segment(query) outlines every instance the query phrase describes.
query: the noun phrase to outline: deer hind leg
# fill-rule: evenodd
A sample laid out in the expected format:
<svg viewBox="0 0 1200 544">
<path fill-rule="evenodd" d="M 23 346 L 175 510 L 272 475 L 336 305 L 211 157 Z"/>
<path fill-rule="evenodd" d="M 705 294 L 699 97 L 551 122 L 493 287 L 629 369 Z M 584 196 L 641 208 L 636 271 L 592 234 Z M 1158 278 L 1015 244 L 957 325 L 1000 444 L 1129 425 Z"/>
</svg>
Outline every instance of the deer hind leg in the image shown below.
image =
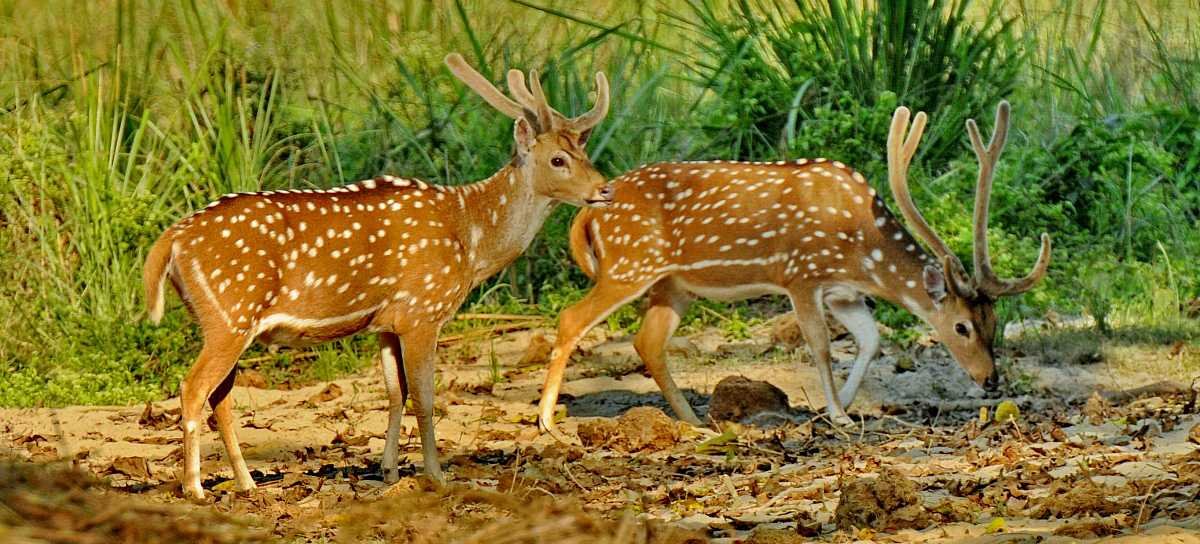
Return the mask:
<svg viewBox="0 0 1200 544">
<path fill-rule="evenodd" d="M 414 397 L 414 412 L 417 419 L 421 441 L 425 474 L 437 483 L 443 483 L 444 479 L 438 457 L 434 423 L 434 394 L 435 382 L 434 356 L 439 325 L 430 324 L 404 333 L 401 337 L 403 342 L 403 364 L 407 387 Z"/>
<path fill-rule="evenodd" d="M 588 294 L 576 304 L 564 310 L 560 315 L 555 347 L 552 352 L 539 405 L 539 428 L 557 438 L 562 439 L 557 431 L 554 419 L 554 411 L 567 362 L 578 343 L 589 330 L 618 308 L 640 295 L 654 283 L 657 278 L 649 278 L 645 281 L 636 283 L 620 283 L 606 280 L 602 277 Z"/>
<path fill-rule="evenodd" d="M 402 351 L 399 337 L 395 333 L 385 332 L 379 334 L 380 356 L 386 390 L 388 395 L 389 407 L 388 425 L 382 463 L 384 481 L 390 484 L 399 480 L 397 460 L 399 434 L 401 430 L 407 396 L 407 385 L 404 373 Z"/>
<path fill-rule="evenodd" d="M 826 409 L 831 420 L 836 425 L 842 426 L 854 423 L 845 413 L 834 391 L 832 370 L 830 360 L 830 343 L 828 330 L 825 324 L 823 308 L 819 301 L 820 290 L 792 289 L 789 294 L 800 328 L 817 368 L 827 403 Z"/>
<path fill-rule="evenodd" d="M 205 342 L 200 354 L 181 384 L 181 422 L 184 433 L 184 472 L 182 484 L 184 493 L 196 499 L 204 499 L 204 492 L 201 485 L 199 435 L 202 424 L 201 416 L 206 402 L 221 383 L 230 376 L 247 342 L 245 336 L 225 335 L 206 335 Z M 236 438 L 231 436 L 226 445 L 233 443 L 236 449 Z M 232 417 L 229 417 L 228 430 L 232 431 Z M 218 399 L 218 406 L 225 399 Z"/>
<path fill-rule="evenodd" d="M 703 425 L 670 375 L 666 362 L 666 348 L 669 340 L 678 326 L 690 303 L 689 295 L 676 287 L 670 278 L 660 281 L 652 287 L 649 293 L 650 305 L 644 316 L 642 326 L 634 341 L 634 347 L 646 365 L 651 375 L 662 391 L 665 398 L 677 417 L 692 425 L 699 426 Z"/>
<path fill-rule="evenodd" d="M 234 474 L 236 484 L 238 491 L 248 491 L 256 488 L 256 484 L 251 475 L 246 464 L 239 445 L 236 432 L 236 420 L 233 410 L 233 403 L 230 394 L 236 375 L 236 366 L 217 387 L 209 397 L 209 402 L 215 414 L 220 435 L 225 447 L 227 456 Z"/>
<path fill-rule="evenodd" d="M 854 293 L 850 296 L 827 296 L 825 301 L 831 313 L 854 337 L 857 348 L 857 354 L 851 371 L 838 396 L 841 406 L 846 409 L 853 401 L 871 362 L 878 355 L 880 347 L 880 336 L 872 312 L 861 295 Z"/>
</svg>

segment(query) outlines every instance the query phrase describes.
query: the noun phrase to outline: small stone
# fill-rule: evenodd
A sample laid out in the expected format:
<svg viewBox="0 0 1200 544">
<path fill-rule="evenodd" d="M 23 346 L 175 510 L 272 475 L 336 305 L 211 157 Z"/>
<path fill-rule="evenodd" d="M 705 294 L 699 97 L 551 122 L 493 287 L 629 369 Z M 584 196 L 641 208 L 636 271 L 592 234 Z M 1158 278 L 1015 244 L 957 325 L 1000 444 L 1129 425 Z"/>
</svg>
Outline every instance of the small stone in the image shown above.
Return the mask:
<svg viewBox="0 0 1200 544">
<path fill-rule="evenodd" d="M 790 414 L 790 405 L 786 393 L 768 382 L 751 380 L 742 376 L 731 376 L 723 379 L 716 386 L 710 401 L 708 415 L 716 420 L 740 422 L 757 415 L 768 412 L 786 414 Z"/>
<path fill-rule="evenodd" d="M 673 337 L 668 341 L 667 350 L 667 354 L 682 357 L 695 357 L 700 355 L 701 351 L 699 347 L 687 337 Z"/>
<path fill-rule="evenodd" d="M 793 349 L 799 346 L 803 341 L 803 336 L 796 316 L 792 313 L 788 313 L 775 318 L 772 322 L 771 339 L 773 343 L 782 345 L 786 348 Z"/>
<path fill-rule="evenodd" d="M 544 335 L 540 334 L 536 334 L 530 338 L 530 342 L 518 364 L 520 367 L 535 365 L 541 366 L 549 362 L 554 345 L 546 339 Z"/>
<path fill-rule="evenodd" d="M 1200 422 L 1191 428 L 1189 432 L 1188 438 L 1192 443 L 1200 444 Z"/>
</svg>

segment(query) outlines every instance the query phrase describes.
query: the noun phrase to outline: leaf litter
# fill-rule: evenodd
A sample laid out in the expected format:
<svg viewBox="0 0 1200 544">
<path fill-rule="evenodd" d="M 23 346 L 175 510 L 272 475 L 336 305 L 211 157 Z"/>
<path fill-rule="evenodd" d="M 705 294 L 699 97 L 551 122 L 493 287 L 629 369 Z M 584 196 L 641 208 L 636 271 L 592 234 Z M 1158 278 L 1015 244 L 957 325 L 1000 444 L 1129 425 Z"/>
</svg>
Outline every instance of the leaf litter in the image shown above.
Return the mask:
<svg viewBox="0 0 1200 544">
<path fill-rule="evenodd" d="M 592 336 L 587 359 L 618 362 L 576 373 L 564 388 L 568 416 L 560 425 L 572 442 L 564 444 L 537 433 L 533 418 L 541 374 L 514 371 L 543 356 L 547 342 L 528 340 L 544 330 L 513 333 L 488 345 L 495 355 L 443 364 L 437 407 L 439 446 L 450 484 L 439 490 L 419 476 L 419 441 L 409 418 L 401 439 L 401 482 L 384 486 L 378 465 L 386 417 L 386 399 L 378 373 L 288 390 L 237 387 L 234 391 L 243 448 L 260 488 L 248 494 L 234 491 L 216 432 L 205 433 L 202 453 L 211 504 L 194 506 L 178 496 L 177 400 L 130 408 L 73 407 L 56 410 L 0 410 L 3 462 L 0 473 L 0 541 L 61 542 L 274 541 L 297 542 L 748 542 L 938 542 L 1071 541 L 1106 538 L 1129 542 L 1195 542 L 1200 523 L 1200 419 L 1190 387 L 1145 387 L 1134 395 L 1086 384 L 1064 394 L 1059 382 L 1043 391 L 986 399 L 951 390 L 914 399 L 900 380 L 960 372 L 944 359 L 931 362 L 929 353 L 889 353 L 874 365 L 854 414 L 856 428 L 834 428 L 820 415 L 814 369 L 794 366 L 795 352 L 772 346 L 768 325 L 748 339 L 731 342 L 708 330 L 687 338 L 689 355 L 673 354 L 674 374 L 703 418 L 722 377 L 745 375 L 732 383 L 793 404 L 782 417 L 758 418 L 749 404 L 718 410 L 741 423 L 711 420 L 713 429 L 692 429 L 647 403 L 663 406 L 652 381 L 628 365 L 629 339 Z M 580 406 L 606 406 L 603 417 L 575 417 Z M 509 379 L 492 384 L 497 360 Z M 718 366 L 704 354 L 727 353 Z M 783 412 L 775 399 L 761 410 Z M 850 347 L 835 342 L 845 360 Z"/>
</svg>

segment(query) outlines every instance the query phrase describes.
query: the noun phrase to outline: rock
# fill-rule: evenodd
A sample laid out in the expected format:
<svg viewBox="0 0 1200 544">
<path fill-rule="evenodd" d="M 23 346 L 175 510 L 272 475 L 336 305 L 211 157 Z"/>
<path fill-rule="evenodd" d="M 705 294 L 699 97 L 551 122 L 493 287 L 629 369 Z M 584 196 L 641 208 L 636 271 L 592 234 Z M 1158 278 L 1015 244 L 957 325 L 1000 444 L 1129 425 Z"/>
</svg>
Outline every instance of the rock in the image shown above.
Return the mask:
<svg viewBox="0 0 1200 544">
<path fill-rule="evenodd" d="M 668 341 L 667 348 L 667 354 L 682 357 L 698 357 L 701 353 L 700 349 L 691 339 L 684 337 L 673 337 Z"/>
<path fill-rule="evenodd" d="M 585 447 L 599 446 L 610 447 L 620 451 L 631 452 L 666 449 L 678 443 L 680 436 L 679 424 L 656 407 L 634 407 L 614 421 L 610 419 L 598 419 L 581 422 L 578 427 L 577 434 Z"/>
<path fill-rule="evenodd" d="M 1200 444 L 1200 422 L 1191 428 L 1188 435 L 1188 440 L 1194 443 Z"/>
<path fill-rule="evenodd" d="M 708 415 L 715 420 L 739 422 L 765 412 L 790 414 L 790 406 L 786 393 L 768 382 L 751 380 L 742 376 L 731 376 L 723 379 L 716 386 L 710 401 Z"/>
<path fill-rule="evenodd" d="M 789 544 L 806 542 L 810 542 L 811 540 L 799 534 L 794 530 L 757 526 L 751 533 L 749 538 L 743 541 L 744 544 Z"/>
<path fill-rule="evenodd" d="M 235 379 L 235 386 L 263 389 L 267 389 L 269 385 L 267 378 L 260 372 L 254 369 L 240 369 L 237 373 Z"/>
<path fill-rule="evenodd" d="M 1122 531 L 1112 519 L 1087 518 L 1079 521 L 1070 522 L 1055 529 L 1052 534 L 1056 536 L 1062 536 L 1077 539 L 1096 539 L 1102 537 L 1118 534 Z"/>
<path fill-rule="evenodd" d="M 778 317 L 772 320 L 771 339 L 772 342 L 793 349 L 801 345 L 803 341 L 803 336 L 797 319 L 794 313 L 789 312 Z"/>
<path fill-rule="evenodd" d="M 674 525 L 685 530 L 695 530 L 706 531 L 709 527 L 721 525 L 726 523 L 724 519 L 714 517 L 701 513 L 697 513 L 674 522 Z"/>
<path fill-rule="evenodd" d="M 549 361 L 554 345 L 546 339 L 544 335 L 539 333 L 531 337 L 529 343 L 523 355 L 517 366 L 546 365 Z"/>
<path fill-rule="evenodd" d="M 848 530 L 867 528 L 878 530 L 923 529 L 934 522 L 923 506 L 916 483 L 890 468 L 884 468 L 876 478 L 859 478 L 851 480 L 842 486 L 841 493 L 835 512 L 834 521 L 839 529 Z"/>
</svg>

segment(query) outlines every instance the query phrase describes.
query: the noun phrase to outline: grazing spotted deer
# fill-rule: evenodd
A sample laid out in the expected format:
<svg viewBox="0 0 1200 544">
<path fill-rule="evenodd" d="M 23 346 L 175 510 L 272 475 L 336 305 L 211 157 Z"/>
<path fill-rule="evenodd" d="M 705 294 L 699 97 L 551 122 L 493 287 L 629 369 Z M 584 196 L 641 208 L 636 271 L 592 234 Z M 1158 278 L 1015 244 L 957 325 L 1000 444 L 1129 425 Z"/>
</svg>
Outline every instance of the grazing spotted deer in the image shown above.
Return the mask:
<svg viewBox="0 0 1200 544">
<path fill-rule="evenodd" d="M 596 285 L 580 302 L 561 313 L 558 334 L 541 397 L 539 420 L 542 429 L 556 435 L 553 413 L 565 365 L 581 337 L 611 312 L 648 291 L 649 307 L 633 344 L 677 416 L 693 424 L 701 424 L 667 371 L 664 349 L 694 295 L 731 301 L 767 294 L 788 295 L 819 372 L 831 419 L 840 424 L 850 422 L 843 409 L 852 402 L 869 364 L 879 351 L 879 333 L 863 294 L 890 300 L 924 319 L 974 380 L 983 387 L 996 386 L 993 347 L 996 324 L 994 304 L 998 297 L 1028 291 L 1043 278 L 1050 260 L 1050 238 L 1043 233 L 1041 253 L 1031 273 L 1021 280 L 999 280 L 991 267 L 986 236 L 992 175 L 1006 137 L 1010 107 L 1004 101 L 998 106 L 993 137 L 985 148 L 973 120 L 966 125 L 980 165 L 974 213 L 974 278 L 968 277 L 961 262 L 929 226 L 915 206 L 907 186 L 907 170 L 925 125 L 925 114 L 919 112 L 906 139 L 910 111 L 898 107 L 893 118 L 887 148 L 890 185 L 904 218 L 933 253 L 929 254 L 891 214 L 863 176 L 840 162 L 823 159 L 768 163 L 711 162 L 667 163 L 645 166 L 614 179 L 614 204 L 607 210 L 581 210 L 571 227 L 570 240 L 573 258 Z M 835 395 L 823 305 L 852 333 L 859 352 L 844 387 Z"/>
<path fill-rule="evenodd" d="M 433 424 L 434 354 L 438 333 L 474 286 L 508 265 L 527 247 L 557 202 L 603 207 L 612 199 L 612 188 L 591 163 L 584 149 L 589 133 L 608 113 L 608 83 L 602 72 L 596 74 L 597 100 L 592 110 L 571 120 L 549 107 L 535 72 L 527 89 L 521 71 L 508 72 L 508 85 L 515 101 L 505 96 L 455 53 L 445 59 L 452 73 L 499 111 L 514 119 L 515 150 L 511 162 L 486 180 L 463 186 L 432 186 L 421 181 L 384 176 L 329 190 L 289 190 L 227 195 L 166 230 L 149 251 L 143 274 L 150 317 L 157 323 L 164 311 L 164 283 L 168 278 L 202 328 L 204 343 L 198 358 L 181 384 L 185 493 L 202 499 L 198 434 L 204 402 L 210 402 L 240 491 L 255 488 L 238 446 L 229 394 L 239 356 L 254 339 L 267 344 L 301 346 L 332 340 L 366 330 L 378 333 L 389 405 L 389 422 L 382 464 L 386 481 L 397 480 L 397 443 L 406 397 L 411 390 L 422 443 L 424 470 L 433 479 L 441 481 Z"/>
</svg>

